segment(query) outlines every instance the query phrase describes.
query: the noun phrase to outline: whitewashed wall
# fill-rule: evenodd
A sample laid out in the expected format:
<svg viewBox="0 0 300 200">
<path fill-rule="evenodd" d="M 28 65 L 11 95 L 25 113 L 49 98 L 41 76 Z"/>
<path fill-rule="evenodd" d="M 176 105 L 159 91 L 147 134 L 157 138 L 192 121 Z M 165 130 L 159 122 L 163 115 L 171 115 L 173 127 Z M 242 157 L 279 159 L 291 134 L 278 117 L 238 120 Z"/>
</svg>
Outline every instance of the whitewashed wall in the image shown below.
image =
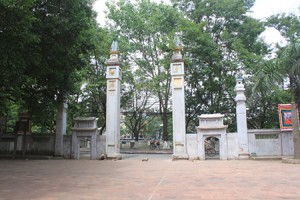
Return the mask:
<svg viewBox="0 0 300 200">
<path fill-rule="evenodd" d="M 254 130 L 248 130 L 248 134 L 249 152 L 252 156 L 256 155 L 257 156 L 292 156 L 294 153 L 293 135 L 291 131 L 287 132 L 283 132 L 281 133 L 279 129 L 256 129 Z M 238 142 L 237 133 L 226 133 L 227 143 L 227 159 L 238 159 Z M 197 133 L 193 134 L 186 134 L 187 140 L 187 152 L 189 156 L 189 159 L 199 159 L 199 154 L 198 149 L 199 142 L 197 138 Z M 270 138 L 270 137 L 277 135 L 277 138 Z"/>
<path fill-rule="evenodd" d="M 228 133 L 226 134 L 227 142 L 227 151 L 228 153 L 227 158 L 230 159 L 237 159 L 238 157 L 238 142 L 237 133 Z"/>
<path fill-rule="evenodd" d="M 187 150 L 187 154 L 189 155 L 189 159 L 199 159 L 198 147 L 197 134 L 186 134 Z"/>
<path fill-rule="evenodd" d="M 280 156 L 278 155 L 289 156 L 294 154 L 294 152 L 293 135 L 291 131 L 287 132 L 282 132 L 281 133 L 279 129 L 256 129 L 252 130 L 248 130 L 249 151 L 252 155 L 254 153 L 258 156 Z M 279 136 L 276 138 L 272 138 L 270 137 L 275 135 Z"/>
<path fill-rule="evenodd" d="M 105 154 L 106 152 L 106 147 L 105 149 L 106 145 L 105 146 L 106 142 L 106 135 L 97 135 L 97 142 L 96 146 L 97 150 L 97 155 Z"/>
</svg>

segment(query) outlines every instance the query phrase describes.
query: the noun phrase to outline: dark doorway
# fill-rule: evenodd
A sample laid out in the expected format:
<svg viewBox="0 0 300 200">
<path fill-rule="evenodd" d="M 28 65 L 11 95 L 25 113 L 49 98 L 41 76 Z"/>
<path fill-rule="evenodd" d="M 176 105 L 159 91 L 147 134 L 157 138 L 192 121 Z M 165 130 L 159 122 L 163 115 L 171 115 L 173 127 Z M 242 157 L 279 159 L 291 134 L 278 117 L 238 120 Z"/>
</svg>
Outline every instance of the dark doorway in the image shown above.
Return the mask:
<svg viewBox="0 0 300 200">
<path fill-rule="evenodd" d="M 205 138 L 204 142 L 205 154 L 205 160 L 210 159 L 220 159 L 220 143 L 218 138 L 216 137 L 211 136 L 206 138 Z"/>
<path fill-rule="evenodd" d="M 79 141 L 80 149 L 80 159 L 91 159 L 91 137 L 78 137 Z"/>
</svg>

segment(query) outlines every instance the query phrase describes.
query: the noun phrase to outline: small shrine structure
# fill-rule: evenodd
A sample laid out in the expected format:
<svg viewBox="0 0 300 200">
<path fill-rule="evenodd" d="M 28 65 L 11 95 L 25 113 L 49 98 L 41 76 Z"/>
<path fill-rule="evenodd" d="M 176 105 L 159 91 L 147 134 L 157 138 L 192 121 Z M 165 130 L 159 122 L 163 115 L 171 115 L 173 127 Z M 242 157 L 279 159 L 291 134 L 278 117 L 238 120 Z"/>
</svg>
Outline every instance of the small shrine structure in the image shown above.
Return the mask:
<svg viewBox="0 0 300 200">
<path fill-rule="evenodd" d="M 74 127 L 70 130 L 72 130 L 72 143 L 71 158 L 74 159 L 80 159 L 80 137 L 90 137 L 91 144 L 90 145 L 91 152 L 90 159 L 93 160 L 97 159 L 97 131 L 98 133 L 97 124 L 97 118 L 93 117 L 88 117 L 86 118 L 80 117 L 74 119 Z"/>
</svg>

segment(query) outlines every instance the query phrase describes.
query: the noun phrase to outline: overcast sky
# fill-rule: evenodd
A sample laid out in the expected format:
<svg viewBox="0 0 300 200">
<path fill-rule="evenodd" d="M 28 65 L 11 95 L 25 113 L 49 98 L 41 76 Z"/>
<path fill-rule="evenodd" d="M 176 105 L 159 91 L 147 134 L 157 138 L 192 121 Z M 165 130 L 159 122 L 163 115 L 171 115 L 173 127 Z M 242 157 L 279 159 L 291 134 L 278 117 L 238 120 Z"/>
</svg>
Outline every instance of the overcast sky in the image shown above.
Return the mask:
<svg viewBox="0 0 300 200">
<path fill-rule="evenodd" d="M 253 13 L 251 13 L 252 16 L 259 19 L 264 19 L 272 15 L 280 13 L 293 13 L 299 16 L 300 4 L 300 0 L 256 0 L 254 7 L 252 9 Z M 94 5 L 94 10 L 97 11 L 98 15 L 97 20 L 99 24 L 104 25 L 105 17 L 104 10 L 106 9 L 105 2 L 110 1 L 108 0 L 96 0 L 96 1 Z M 271 29 L 267 29 L 262 35 L 262 36 L 267 43 L 273 43 L 275 42 L 284 43 L 284 42 L 282 38 L 279 33 Z M 168 0 L 163 0 L 164 2 L 169 3 L 171 2 Z M 154 0 L 152 1 L 158 2 L 162 1 L 160 0 Z"/>
</svg>

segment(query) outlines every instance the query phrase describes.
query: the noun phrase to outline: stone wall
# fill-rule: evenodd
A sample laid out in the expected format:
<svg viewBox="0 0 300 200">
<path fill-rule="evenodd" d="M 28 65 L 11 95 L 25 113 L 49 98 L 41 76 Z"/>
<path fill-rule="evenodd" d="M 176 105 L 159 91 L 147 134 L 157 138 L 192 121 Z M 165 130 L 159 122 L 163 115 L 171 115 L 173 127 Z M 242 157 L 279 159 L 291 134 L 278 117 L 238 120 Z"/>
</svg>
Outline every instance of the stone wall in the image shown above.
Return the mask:
<svg viewBox="0 0 300 200">
<path fill-rule="evenodd" d="M 189 159 L 199 159 L 198 150 L 197 134 L 186 134 L 187 150 L 187 154 L 189 155 Z"/>
<path fill-rule="evenodd" d="M 26 146 L 25 144 L 26 152 L 27 154 L 38 155 L 52 155 L 54 152 L 54 135 L 27 135 L 26 138 Z M 0 154 L 12 154 L 14 150 L 14 144 L 15 136 L 13 135 L 3 135 L 1 136 L 0 145 Z M 22 151 L 23 140 L 23 136 L 18 134 L 17 139 L 17 152 L 18 152 Z"/>
<path fill-rule="evenodd" d="M 273 129 L 263 130 L 257 129 L 259 130 L 248 130 L 249 153 L 253 156 L 278 156 L 282 155 L 287 156 L 292 156 L 294 152 L 293 135 L 291 131 L 281 133 L 279 129 Z M 45 155 L 54 155 L 54 147 L 55 135 L 31 135 L 33 136 L 27 136 L 26 154 Z M 238 159 L 238 148 L 237 133 L 226 133 L 227 143 L 227 159 Z M 187 152 L 190 159 L 199 159 L 198 150 L 198 144 L 197 133 L 193 134 L 186 134 L 187 144 Z M 12 154 L 14 149 L 14 135 L 2 135 L 0 141 L 0 154 Z M 71 148 L 72 140 L 71 136 L 65 134 L 64 139 L 64 158 L 69 159 L 71 158 Z M 97 155 L 105 154 L 105 141 L 106 143 L 105 135 L 97 135 Z M 22 150 L 22 136 L 18 136 L 18 145 L 17 150 L 20 151 Z"/>
<path fill-rule="evenodd" d="M 50 156 L 54 155 L 55 141 L 55 135 L 32 135 L 30 136 L 26 136 L 27 140 L 26 147 L 26 154 L 35 155 L 50 155 Z M 14 135 L 2 135 L 0 141 L 0 154 L 7 154 L 5 155 L 13 154 L 14 148 Z M 70 159 L 71 157 L 72 135 L 64 135 L 63 138 L 63 157 L 66 159 Z M 97 153 L 98 155 L 105 154 L 105 135 L 97 135 Z M 17 149 L 18 152 L 21 152 L 22 148 L 22 136 L 18 136 L 18 140 Z"/>
<path fill-rule="evenodd" d="M 0 141 L 0 154 L 9 154 L 13 152 L 14 148 L 14 136 L 10 135 L 2 135 Z"/>
<path fill-rule="evenodd" d="M 280 130 L 278 129 L 270 129 L 266 130 L 257 129 L 253 130 L 248 130 L 249 151 L 252 155 L 261 156 L 275 156 L 279 155 L 290 156 L 294 154 L 294 152 L 293 135 L 291 131 L 280 132 Z"/>
<path fill-rule="evenodd" d="M 71 154 L 72 140 L 72 136 L 70 135 L 64 135 L 63 138 L 63 157 L 66 159 L 71 159 Z"/>
<path fill-rule="evenodd" d="M 97 135 L 97 155 L 100 155 L 104 154 L 105 156 L 106 152 L 106 135 Z"/>
<path fill-rule="evenodd" d="M 252 156 L 292 156 L 294 153 L 293 135 L 291 131 L 286 132 L 282 132 L 278 129 L 259 129 L 255 130 L 248 130 L 248 135 L 249 151 Z M 237 133 L 226 133 L 227 143 L 227 159 L 238 159 L 238 142 Z M 187 152 L 189 156 L 189 159 L 198 159 L 199 157 L 198 147 L 199 143 L 196 132 L 195 134 L 186 134 L 187 140 Z"/>
<path fill-rule="evenodd" d="M 29 142 L 29 145 L 27 151 L 28 154 L 34 154 L 41 155 L 39 154 L 47 155 L 51 155 L 54 153 L 55 137 L 52 135 L 45 135 L 38 136 L 32 135 L 32 136 L 28 138 L 32 141 Z"/>
<path fill-rule="evenodd" d="M 238 159 L 238 142 L 237 133 L 227 133 L 226 136 L 227 140 L 227 144 L 228 154 L 227 158 L 231 160 L 234 159 Z"/>
</svg>

